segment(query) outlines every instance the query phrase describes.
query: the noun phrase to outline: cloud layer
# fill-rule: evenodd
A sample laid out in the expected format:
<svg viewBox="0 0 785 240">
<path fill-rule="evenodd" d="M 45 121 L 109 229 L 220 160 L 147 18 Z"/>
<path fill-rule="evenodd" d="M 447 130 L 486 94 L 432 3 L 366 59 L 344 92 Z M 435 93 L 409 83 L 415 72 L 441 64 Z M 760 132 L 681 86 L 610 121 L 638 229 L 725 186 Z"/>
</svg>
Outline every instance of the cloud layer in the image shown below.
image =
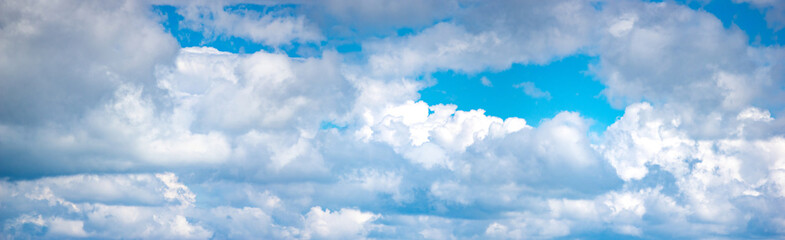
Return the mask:
<svg viewBox="0 0 785 240">
<path fill-rule="evenodd" d="M 172 1 L 182 27 L 206 36 L 202 47 L 182 47 L 161 23 L 162 18 L 148 2 L 4 1 L 0 8 L 0 238 L 285 239 L 423 239 L 676 238 L 778 238 L 785 235 L 785 123 L 781 118 L 785 104 L 785 53 L 780 46 L 751 46 L 744 31 L 726 26 L 712 14 L 670 2 L 564 0 L 560 1 L 409 1 L 401 2 L 331 1 L 263 6 L 233 2 L 203 4 Z M 483 109 L 459 110 L 459 105 L 424 103 L 417 92 L 431 85 L 430 74 L 441 70 L 467 74 L 506 70 L 515 64 L 546 64 L 574 54 L 596 57 L 588 72 L 606 87 L 602 95 L 625 113 L 601 132 L 589 130 L 594 120 L 578 111 L 563 111 L 534 124 L 516 116 L 504 119 L 487 114 Z M 209 40 L 243 39 L 266 49 L 251 53 L 223 52 L 209 46 Z M 782 29 L 781 4 L 765 1 L 747 1 L 749 6 L 764 9 L 768 29 Z M 558 99 L 524 78 L 516 83 L 520 93 L 546 101 Z M 348 42 L 362 46 L 359 52 L 345 53 L 335 47 Z M 292 48 L 311 48 L 313 54 L 292 54 Z M 495 88 L 496 80 L 482 77 L 482 85 Z"/>
</svg>

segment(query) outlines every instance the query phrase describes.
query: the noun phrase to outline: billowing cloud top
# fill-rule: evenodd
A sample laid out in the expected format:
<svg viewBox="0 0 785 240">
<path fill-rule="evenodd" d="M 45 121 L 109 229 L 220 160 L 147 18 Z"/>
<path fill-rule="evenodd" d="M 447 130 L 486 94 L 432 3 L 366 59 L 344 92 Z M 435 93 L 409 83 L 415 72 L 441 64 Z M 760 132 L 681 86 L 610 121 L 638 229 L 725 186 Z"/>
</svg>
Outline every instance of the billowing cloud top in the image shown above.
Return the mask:
<svg viewBox="0 0 785 240">
<path fill-rule="evenodd" d="M 368 239 L 731 238 L 785 238 L 785 98 L 784 1 L 737 0 L 657 2 L 628 0 L 492 1 L 380 1 L 254 2 L 36 1 L 0 1 L 0 238 L 5 239 Z M 576 81 L 515 70 L 529 66 L 547 67 L 577 57 L 588 59 L 577 69 L 560 69 L 588 76 L 603 89 L 595 94 L 571 85 Z M 453 95 L 457 90 L 437 85 L 463 77 L 477 80 L 468 89 L 486 107 L 467 108 L 449 101 L 426 102 L 424 89 Z M 549 105 L 576 106 L 534 118 L 495 115 L 487 108 L 534 109 Z M 592 96 L 620 115 L 604 126 L 574 96 Z M 531 100 L 496 102 L 486 99 L 511 99 L 509 94 Z M 501 88 L 507 96 L 482 95 Z M 732 21 L 738 18 L 753 19 L 754 25 Z M 721 5 L 734 16 L 712 10 Z M 513 75 L 511 82 L 495 73 Z M 565 95 L 563 89 L 578 89 Z"/>
</svg>

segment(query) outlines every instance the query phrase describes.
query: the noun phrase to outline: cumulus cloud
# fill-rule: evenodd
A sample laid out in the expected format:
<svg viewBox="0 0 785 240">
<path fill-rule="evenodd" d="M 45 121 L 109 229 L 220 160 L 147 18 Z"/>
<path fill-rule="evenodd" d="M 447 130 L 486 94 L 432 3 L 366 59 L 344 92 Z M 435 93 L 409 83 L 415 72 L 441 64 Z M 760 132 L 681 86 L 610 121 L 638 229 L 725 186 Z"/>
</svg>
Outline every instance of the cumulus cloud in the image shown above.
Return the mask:
<svg viewBox="0 0 785 240">
<path fill-rule="evenodd" d="M 321 59 L 293 60 L 281 55 L 264 53 L 243 56 L 220 52 L 211 48 L 188 48 L 182 50 L 171 67 L 160 66 L 157 72 L 158 82 L 155 88 L 148 89 L 130 82 L 119 86 L 110 100 L 78 117 L 76 122 L 54 123 L 34 129 L 6 125 L 2 131 L 18 140 L 4 145 L 8 150 L 39 148 L 50 149 L 46 152 L 24 151 L 30 154 L 31 162 L 15 162 L 19 168 L 17 175 L 32 172 L 55 172 L 64 170 L 29 168 L 43 157 L 58 159 L 57 164 L 69 163 L 75 169 L 91 168 L 94 164 L 92 158 L 119 159 L 111 161 L 101 161 L 102 169 L 132 169 L 150 165 L 172 166 L 190 164 L 217 164 L 234 159 L 245 159 L 249 147 L 262 141 L 271 149 L 262 151 L 270 157 L 268 168 L 279 170 L 295 159 L 308 154 L 313 148 L 309 142 L 321 121 L 336 118 L 338 113 L 348 108 L 339 104 L 352 96 L 352 88 L 331 66 L 333 57 L 328 54 Z M 338 93 L 332 101 L 319 97 L 328 93 Z M 269 143 L 263 139 L 279 139 Z M 311 164 L 319 159 L 310 159 Z"/>
<path fill-rule="evenodd" d="M 392 75 L 414 76 L 424 73 L 447 69 L 470 73 L 477 72 L 488 69 L 504 69 L 515 63 L 542 63 L 582 50 L 589 37 L 593 34 L 586 20 L 598 13 L 587 1 L 543 2 L 533 2 L 522 3 L 502 2 L 475 3 L 477 11 L 468 11 L 457 16 L 456 22 L 441 22 L 423 30 L 416 35 L 400 37 L 368 42 L 364 44 L 369 50 L 368 65 L 370 73 L 381 76 Z M 486 12 L 500 12 L 489 16 Z"/>
<path fill-rule="evenodd" d="M 610 35 L 606 35 L 599 43 L 599 51 L 600 62 L 593 70 L 607 86 L 603 93 L 610 98 L 611 103 L 622 106 L 644 100 L 651 101 L 658 104 L 669 103 L 673 104 L 688 103 L 698 109 L 713 110 L 715 105 L 720 104 L 726 109 L 735 111 L 750 104 L 756 103 L 756 97 L 773 97 L 780 94 L 776 89 L 781 83 L 772 80 L 777 77 L 771 66 L 779 64 L 777 60 L 769 60 L 765 55 L 776 54 L 777 50 L 755 48 L 747 45 L 747 36 L 739 29 L 725 29 L 717 18 L 705 12 L 696 12 L 684 6 L 663 3 L 655 4 L 631 3 L 614 3 L 607 6 Z M 682 64 L 686 62 L 701 62 L 699 65 Z M 664 16 L 671 16 L 668 21 L 661 21 Z M 684 52 L 676 49 L 690 49 Z M 700 91 L 707 94 L 694 94 Z"/>
<path fill-rule="evenodd" d="M 99 100 L 112 96 L 117 87 L 128 81 L 136 82 L 140 85 L 154 86 L 153 73 L 156 65 L 169 63 L 177 52 L 177 43 L 174 38 L 165 32 L 155 19 L 149 17 L 147 6 L 136 2 L 85 2 L 5 1 L 2 8 L 0 48 L 0 95 L 0 110 L 4 113 L 0 117 L 4 125 L 37 125 L 47 121 L 70 121 L 75 117 L 99 105 Z"/>
<path fill-rule="evenodd" d="M 730 226 L 746 221 L 741 212 L 752 214 L 759 218 L 769 218 L 768 214 L 762 212 L 756 207 L 749 205 L 744 201 L 768 201 L 762 199 L 777 196 L 777 190 L 767 193 L 760 192 L 777 189 L 779 163 L 771 157 L 776 146 L 782 142 L 782 136 L 767 137 L 751 136 L 739 131 L 729 131 L 724 137 L 717 139 L 696 139 L 690 136 L 679 123 L 679 116 L 662 109 L 656 109 L 648 104 L 636 104 L 627 108 L 624 117 L 609 128 L 606 137 L 611 142 L 604 144 L 602 151 L 614 166 L 620 177 L 627 180 L 642 179 L 651 174 L 652 167 L 657 166 L 672 175 L 679 193 L 684 199 L 675 202 L 681 208 L 688 210 L 697 218 L 714 226 L 696 226 L 700 231 L 721 234 L 746 230 Z M 753 110 L 747 109 L 740 113 L 740 116 L 752 115 Z M 739 122 L 740 127 L 744 127 L 745 122 Z"/>
<path fill-rule="evenodd" d="M 89 237 L 164 238 L 168 239 L 181 238 L 194 239 L 210 237 L 211 232 L 186 219 L 184 215 L 191 209 L 195 197 L 189 188 L 179 183 L 176 176 L 170 172 L 154 175 L 145 174 L 133 175 L 76 175 L 64 177 L 43 178 L 38 180 L 14 182 L 3 181 L 3 191 L 2 202 L 14 204 L 17 208 L 4 211 L 23 212 L 19 216 L 5 220 L 4 234 L 10 238 L 21 238 L 37 236 L 49 238 L 70 237 Z M 24 230 L 28 228 L 38 229 L 32 232 Z"/>
<path fill-rule="evenodd" d="M 373 222 L 381 217 L 376 214 L 364 212 L 354 209 L 341 209 L 337 211 L 324 210 L 320 207 L 315 207 L 310 210 L 306 216 L 305 221 L 306 226 L 305 231 L 305 238 L 331 239 L 364 238 L 374 226 Z"/>
</svg>

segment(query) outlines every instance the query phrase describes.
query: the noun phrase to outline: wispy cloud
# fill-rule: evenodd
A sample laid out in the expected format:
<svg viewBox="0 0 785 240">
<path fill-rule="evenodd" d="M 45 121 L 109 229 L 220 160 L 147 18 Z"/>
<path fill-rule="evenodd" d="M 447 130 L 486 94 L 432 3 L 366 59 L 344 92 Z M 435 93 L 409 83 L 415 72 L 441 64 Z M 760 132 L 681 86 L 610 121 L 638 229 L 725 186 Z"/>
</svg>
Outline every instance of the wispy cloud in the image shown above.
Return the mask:
<svg viewBox="0 0 785 240">
<path fill-rule="evenodd" d="M 533 98 L 543 98 L 549 100 L 551 99 L 551 96 L 549 92 L 541 90 L 542 89 L 537 88 L 533 82 L 524 82 L 516 84 L 512 86 L 516 88 L 522 89 L 525 94 Z"/>
<path fill-rule="evenodd" d="M 487 87 L 492 87 L 493 85 L 492 83 L 487 77 L 483 76 L 480 80 L 482 85 L 483 85 Z"/>
</svg>

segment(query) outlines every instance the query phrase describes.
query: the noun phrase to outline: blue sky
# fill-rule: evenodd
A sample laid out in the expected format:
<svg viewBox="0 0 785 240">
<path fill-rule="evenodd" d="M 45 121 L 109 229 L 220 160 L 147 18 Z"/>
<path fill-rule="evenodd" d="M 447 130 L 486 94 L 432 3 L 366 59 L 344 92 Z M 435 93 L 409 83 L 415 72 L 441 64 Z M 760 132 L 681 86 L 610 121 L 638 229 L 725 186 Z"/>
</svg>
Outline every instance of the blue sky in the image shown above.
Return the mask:
<svg viewBox="0 0 785 240">
<path fill-rule="evenodd" d="M 777 1 L 749 0 L 642 1 L 634 0 L 490 1 L 351 1 L 244 3 L 240 1 L 150 3 L 146 1 L 92 2 L 9 1 L 2 3 L 0 18 L 0 239 L 584 239 L 773 239 L 785 237 L 785 122 L 779 117 L 785 114 L 785 3 Z"/>
<path fill-rule="evenodd" d="M 597 60 L 585 55 L 579 55 L 568 57 L 552 62 L 547 65 L 524 65 L 516 64 L 503 71 L 491 71 L 470 75 L 447 71 L 434 73 L 428 77 L 436 80 L 436 85 L 421 90 L 421 99 L 426 102 L 436 104 L 456 104 L 460 110 L 483 109 L 490 115 L 506 118 L 511 117 L 518 117 L 523 118 L 530 122 L 533 126 L 537 126 L 540 121 L 551 117 L 562 111 L 575 111 L 595 120 L 598 130 L 602 130 L 622 115 L 623 111 L 611 107 L 601 93 L 603 87 L 601 83 L 594 79 L 588 71 L 588 66 Z M 527 94 L 520 84 L 530 82 L 534 89 L 539 89 L 542 94 Z M 491 84 L 483 84 L 483 77 Z"/>
</svg>

